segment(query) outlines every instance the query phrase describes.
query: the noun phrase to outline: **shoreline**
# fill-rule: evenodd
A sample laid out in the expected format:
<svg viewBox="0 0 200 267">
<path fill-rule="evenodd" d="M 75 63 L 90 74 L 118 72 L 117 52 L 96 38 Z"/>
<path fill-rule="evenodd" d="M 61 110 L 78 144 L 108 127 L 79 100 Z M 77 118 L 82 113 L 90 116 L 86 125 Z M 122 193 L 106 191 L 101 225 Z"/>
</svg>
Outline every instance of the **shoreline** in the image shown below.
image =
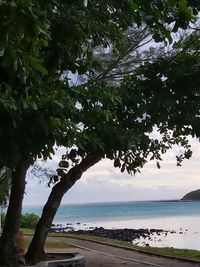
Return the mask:
<svg viewBox="0 0 200 267">
<path fill-rule="evenodd" d="M 138 229 L 130 229 L 126 228 L 122 229 L 106 229 L 102 227 L 96 227 L 92 229 L 86 230 L 76 230 L 71 228 L 73 227 L 68 227 L 56 228 L 52 227 L 51 231 L 54 232 L 73 234 L 84 236 L 84 235 L 89 236 L 103 237 L 106 238 L 113 239 L 121 241 L 125 241 L 133 244 L 134 245 L 146 247 L 170 247 L 186 249 L 193 249 L 200 250 L 200 246 L 194 248 L 182 246 L 184 247 L 182 247 L 163 245 L 164 240 L 171 239 L 172 237 L 176 239 L 179 235 L 179 238 L 182 237 L 187 234 L 188 230 L 188 229 L 183 230 L 181 227 L 178 232 L 174 230 L 154 229 L 155 228 L 150 229 L 146 228 L 146 229 L 142 228 Z"/>
<path fill-rule="evenodd" d="M 77 233 L 80 231 L 85 231 L 85 233 L 94 234 L 95 236 L 94 228 L 98 232 L 107 232 L 108 237 L 112 238 L 112 236 L 117 230 L 121 232 L 121 236 L 127 240 L 125 241 L 131 242 L 136 245 L 142 246 L 163 247 L 171 247 L 184 249 L 193 249 L 200 250 L 200 246 L 199 242 L 200 236 L 200 216 L 195 216 L 191 217 L 185 216 L 179 216 L 175 217 L 156 218 L 150 219 L 136 219 L 112 221 L 96 222 L 82 222 L 62 223 L 54 224 L 54 231 L 62 232 L 72 232 Z M 133 236 L 133 242 L 130 240 Z M 140 235 L 137 235 L 137 230 Z M 118 238 L 118 240 L 124 240 L 119 238 Z"/>
</svg>

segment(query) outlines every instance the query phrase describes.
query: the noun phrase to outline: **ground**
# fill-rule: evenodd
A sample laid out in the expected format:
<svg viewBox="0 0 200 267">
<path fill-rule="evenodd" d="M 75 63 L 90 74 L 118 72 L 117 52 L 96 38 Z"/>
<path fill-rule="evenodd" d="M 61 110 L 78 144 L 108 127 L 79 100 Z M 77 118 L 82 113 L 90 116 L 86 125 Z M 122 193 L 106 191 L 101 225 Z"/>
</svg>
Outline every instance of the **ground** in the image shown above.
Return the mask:
<svg viewBox="0 0 200 267">
<path fill-rule="evenodd" d="M 122 266 L 131 267 L 145 267 L 149 266 L 158 267 L 189 267 L 200 266 L 200 262 L 193 263 L 188 261 L 181 261 L 174 259 L 167 258 L 154 256 L 122 248 L 118 248 L 93 242 L 82 240 L 75 239 L 71 238 L 55 237 L 52 239 L 57 240 L 71 244 L 75 246 L 74 248 L 60 249 L 52 249 L 49 251 L 56 252 L 78 252 L 86 257 L 86 267 L 124 267 Z"/>
</svg>

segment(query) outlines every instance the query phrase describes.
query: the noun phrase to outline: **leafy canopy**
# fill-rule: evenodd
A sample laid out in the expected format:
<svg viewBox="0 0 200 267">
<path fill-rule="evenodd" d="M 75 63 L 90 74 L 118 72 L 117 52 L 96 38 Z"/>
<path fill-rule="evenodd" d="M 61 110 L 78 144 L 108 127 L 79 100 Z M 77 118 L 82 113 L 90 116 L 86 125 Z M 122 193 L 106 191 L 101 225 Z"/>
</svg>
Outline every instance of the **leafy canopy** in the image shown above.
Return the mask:
<svg viewBox="0 0 200 267">
<path fill-rule="evenodd" d="M 112 87 L 109 82 L 104 82 L 105 74 L 115 69 L 116 64 L 103 64 L 105 61 L 97 58 L 98 51 L 110 50 L 117 58 L 117 63 L 125 58 L 123 53 L 128 56 L 135 49 L 140 49 L 141 40 L 145 41 L 146 35 L 138 37 L 141 32 L 146 33 L 157 42 L 165 41 L 172 42 L 172 32 L 176 32 L 179 28 L 186 29 L 200 8 L 198 1 L 175 0 L 167 1 L 107 1 L 91 1 L 85 6 L 83 1 L 38 1 L 30 0 L 22 1 L 15 1 L 2 1 L 0 12 L 0 33 L 1 37 L 0 46 L 0 119 L 1 123 L 0 142 L 1 149 L 0 158 L 0 166 L 14 166 L 18 160 L 24 159 L 32 163 L 38 157 L 47 158 L 54 153 L 54 144 L 69 146 L 75 145 L 79 150 L 80 157 L 88 148 L 88 152 L 93 149 L 102 155 L 107 155 L 110 159 L 120 151 L 124 151 L 119 158 L 125 161 L 128 150 L 137 148 L 137 158 L 142 166 L 144 154 L 154 149 L 157 144 L 150 144 L 148 135 L 152 130 L 153 124 L 147 123 L 141 123 L 137 121 L 138 116 L 142 118 L 147 107 L 141 103 L 138 109 L 138 101 L 142 102 L 141 96 L 143 92 L 138 88 L 129 91 L 129 80 L 125 80 L 120 89 L 115 83 Z M 70 86 L 69 77 L 66 73 L 82 74 L 89 86 L 83 85 L 78 87 Z M 80 127 L 80 123 L 84 125 L 84 130 Z M 79 102 L 82 108 L 77 107 Z"/>
</svg>

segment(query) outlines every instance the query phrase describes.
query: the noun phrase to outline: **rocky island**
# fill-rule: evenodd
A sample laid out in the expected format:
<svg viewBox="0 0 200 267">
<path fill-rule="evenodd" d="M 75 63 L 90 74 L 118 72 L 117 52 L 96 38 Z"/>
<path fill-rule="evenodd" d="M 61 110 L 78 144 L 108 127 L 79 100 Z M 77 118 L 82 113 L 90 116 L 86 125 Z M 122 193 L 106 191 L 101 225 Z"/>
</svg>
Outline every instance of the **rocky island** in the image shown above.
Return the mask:
<svg viewBox="0 0 200 267">
<path fill-rule="evenodd" d="M 197 190 L 193 191 L 192 191 L 186 194 L 181 200 L 191 200 L 198 201 L 199 200 L 200 202 L 200 189 Z"/>
</svg>

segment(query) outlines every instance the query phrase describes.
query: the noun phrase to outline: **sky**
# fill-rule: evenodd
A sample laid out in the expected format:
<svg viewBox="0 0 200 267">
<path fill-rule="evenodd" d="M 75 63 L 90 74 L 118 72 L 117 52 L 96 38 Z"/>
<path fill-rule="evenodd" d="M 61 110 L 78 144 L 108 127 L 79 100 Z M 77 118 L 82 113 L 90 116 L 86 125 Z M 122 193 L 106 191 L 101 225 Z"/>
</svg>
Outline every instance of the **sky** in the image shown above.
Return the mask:
<svg viewBox="0 0 200 267">
<path fill-rule="evenodd" d="M 99 163 L 88 170 L 76 184 L 65 195 L 62 202 L 63 204 L 76 203 L 104 202 L 121 201 L 159 200 L 179 199 L 189 192 L 200 188 L 200 143 L 196 140 L 191 140 L 193 154 L 192 158 L 188 160 L 184 160 L 181 167 L 177 167 L 175 158 L 177 150 L 175 149 L 169 151 L 163 158 L 160 170 L 156 166 L 156 162 L 152 161 L 148 162 L 145 167 L 141 170 L 141 174 L 131 175 L 121 172 L 118 168 L 114 168 L 112 160 L 103 160 Z M 23 205 L 41 205 L 45 204 L 51 189 L 47 187 L 47 180 L 41 181 L 37 178 L 28 173 L 26 191 Z M 55 169 L 62 153 L 65 149 L 61 148 L 57 155 L 50 161 L 44 164 L 45 167 Z"/>
</svg>

